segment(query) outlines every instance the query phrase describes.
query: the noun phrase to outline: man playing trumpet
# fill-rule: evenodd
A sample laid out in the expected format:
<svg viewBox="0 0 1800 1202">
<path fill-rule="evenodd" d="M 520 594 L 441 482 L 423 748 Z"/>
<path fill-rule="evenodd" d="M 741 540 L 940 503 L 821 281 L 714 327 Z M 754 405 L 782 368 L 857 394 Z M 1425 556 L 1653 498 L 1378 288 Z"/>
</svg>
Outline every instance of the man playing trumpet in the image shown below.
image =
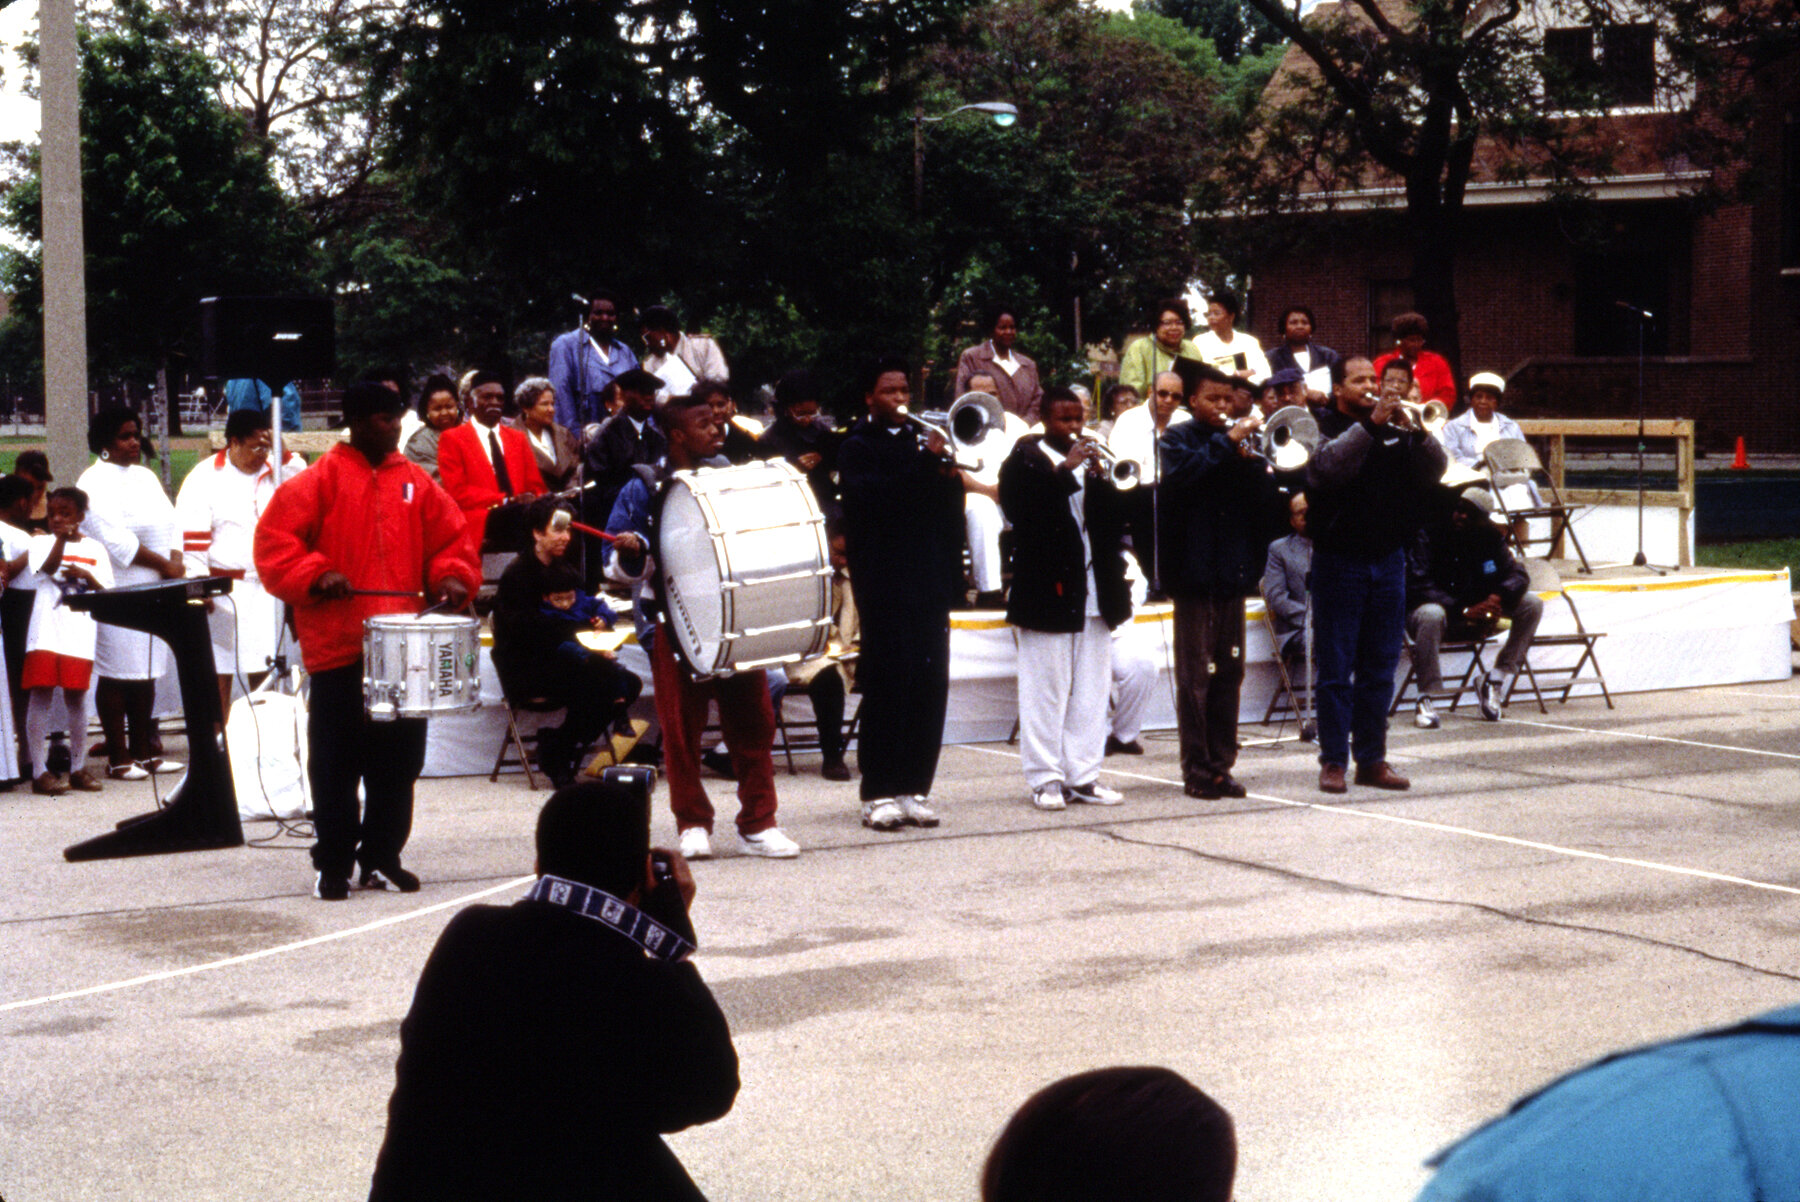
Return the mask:
<svg viewBox="0 0 1800 1202">
<path fill-rule="evenodd" d="M 1408 789 L 1410 782 L 1392 770 L 1386 759 L 1386 719 L 1405 623 L 1406 547 L 1433 511 L 1447 458 L 1441 443 L 1412 423 L 1399 397 L 1385 389 L 1376 397 L 1374 368 L 1366 358 L 1356 356 L 1333 366 L 1334 407 L 1319 418 L 1324 442 L 1310 461 L 1307 476 L 1308 524 L 1313 538 L 1313 598 L 1322 792 L 1346 792 L 1345 769 L 1354 753 L 1356 783 L 1387 789 Z M 1390 364 L 1383 378 L 1402 382 L 1411 375 Z"/>
</svg>

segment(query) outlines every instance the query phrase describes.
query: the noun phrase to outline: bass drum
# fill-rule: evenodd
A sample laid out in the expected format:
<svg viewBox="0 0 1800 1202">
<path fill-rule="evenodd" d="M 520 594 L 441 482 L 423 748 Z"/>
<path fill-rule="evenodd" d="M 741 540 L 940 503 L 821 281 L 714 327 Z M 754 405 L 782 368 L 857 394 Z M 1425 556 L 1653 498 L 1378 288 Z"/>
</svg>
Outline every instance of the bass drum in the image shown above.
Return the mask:
<svg viewBox="0 0 1800 1202">
<path fill-rule="evenodd" d="M 660 498 L 655 557 L 666 625 L 675 635 L 674 649 L 693 676 L 702 680 L 822 655 L 828 643 L 831 570 L 823 517 L 805 477 L 784 460 L 725 468 L 704 468 L 676 472 Z"/>
<path fill-rule="evenodd" d="M 439 614 L 417 615 L 394 614 L 371 617 L 365 621 L 364 652 L 364 687 L 366 712 L 373 721 L 389 721 L 399 718 L 428 718 L 440 714 L 471 711 L 480 706 L 479 651 L 479 622 L 473 618 Z"/>
</svg>

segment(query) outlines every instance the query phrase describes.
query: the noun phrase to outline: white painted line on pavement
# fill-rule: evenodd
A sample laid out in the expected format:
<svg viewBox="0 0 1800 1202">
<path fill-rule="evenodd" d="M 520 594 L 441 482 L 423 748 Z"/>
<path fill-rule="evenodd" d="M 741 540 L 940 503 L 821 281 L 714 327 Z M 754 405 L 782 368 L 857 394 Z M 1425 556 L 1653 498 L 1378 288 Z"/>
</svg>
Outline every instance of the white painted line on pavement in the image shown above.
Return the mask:
<svg viewBox="0 0 1800 1202">
<path fill-rule="evenodd" d="M 227 958 L 64 992 L 0 1004 L 0 1013 L 109 992 L 245 963 L 267 957 L 347 938 L 457 907 L 500 893 L 524 887 L 536 880 L 536 876 L 524 876 L 460 897 L 342 930 Z"/>
<path fill-rule="evenodd" d="M 1621 730 L 1599 730 L 1532 720 L 1507 718 L 1506 724 L 1593 735 L 1600 737 L 1618 737 L 1665 743 L 1704 749 L 1734 752 L 1743 754 L 1790 760 L 1800 760 L 1800 754 L 1789 753 L 1730 745 L 1713 744 L 1668 736 L 1653 735 Z"/>
<path fill-rule="evenodd" d="M 1791 895 L 1800 896 L 1800 887 L 1767 882 L 1678 865 L 1611 855 L 1383 812 L 1359 810 L 1349 805 L 1301 801 L 1249 791 L 1247 798 L 1291 808 L 1308 809 L 1340 816 L 1347 816 L 1408 826 L 1572 857 L 1599 861 Z M 1112 775 L 1181 788 L 1182 781 L 1102 767 L 1101 771 Z M 963 744 L 963 748 L 1017 759 L 1019 753 Z"/>
</svg>

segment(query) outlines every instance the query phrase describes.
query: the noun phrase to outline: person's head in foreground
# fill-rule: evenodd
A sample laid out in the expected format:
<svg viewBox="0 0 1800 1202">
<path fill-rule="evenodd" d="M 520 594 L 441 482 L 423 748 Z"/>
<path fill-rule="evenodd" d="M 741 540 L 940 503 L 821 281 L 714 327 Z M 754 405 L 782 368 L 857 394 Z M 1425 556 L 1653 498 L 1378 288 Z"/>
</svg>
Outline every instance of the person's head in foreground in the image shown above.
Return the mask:
<svg viewBox="0 0 1800 1202">
<path fill-rule="evenodd" d="M 1075 1075 L 1049 1085 L 1028 1099 L 1013 1116 L 990 1152 L 980 1181 L 983 1202 L 1229 1202 L 1238 1158 L 1235 1132 L 1230 1113 L 1186 1080 L 1165 1067 L 1106 1067 Z"/>
<path fill-rule="evenodd" d="M 642 794 L 623 784 L 607 781 L 584 781 L 559 790 L 542 806 L 536 828 L 536 869 L 539 875 L 552 875 L 596 888 L 634 904 L 652 882 L 649 866 L 649 813 Z"/>
</svg>

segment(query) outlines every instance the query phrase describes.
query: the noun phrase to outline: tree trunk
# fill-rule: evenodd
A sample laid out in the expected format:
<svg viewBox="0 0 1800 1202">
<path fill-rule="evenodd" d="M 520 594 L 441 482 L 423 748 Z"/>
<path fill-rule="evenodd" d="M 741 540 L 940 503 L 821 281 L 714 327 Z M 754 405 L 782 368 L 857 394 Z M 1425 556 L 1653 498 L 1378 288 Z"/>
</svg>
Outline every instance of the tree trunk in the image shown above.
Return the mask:
<svg viewBox="0 0 1800 1202">
<path fill-rule="evenodd" d="M 1460 207 L 1453 209 L 1439 197 L 1433 197 L 1426 206 L 1410 205 L 1408 214 L 1412 256 L 1412 281 L 1415 307 L 1430 323 L 1429 347 L 1448 360 L 1460 388 L 1463 376 L 1460 352 L 1460 318 L 1455 295 L 1455 272 L 1460 245 L 1461 219 Z"/>
</svg>

